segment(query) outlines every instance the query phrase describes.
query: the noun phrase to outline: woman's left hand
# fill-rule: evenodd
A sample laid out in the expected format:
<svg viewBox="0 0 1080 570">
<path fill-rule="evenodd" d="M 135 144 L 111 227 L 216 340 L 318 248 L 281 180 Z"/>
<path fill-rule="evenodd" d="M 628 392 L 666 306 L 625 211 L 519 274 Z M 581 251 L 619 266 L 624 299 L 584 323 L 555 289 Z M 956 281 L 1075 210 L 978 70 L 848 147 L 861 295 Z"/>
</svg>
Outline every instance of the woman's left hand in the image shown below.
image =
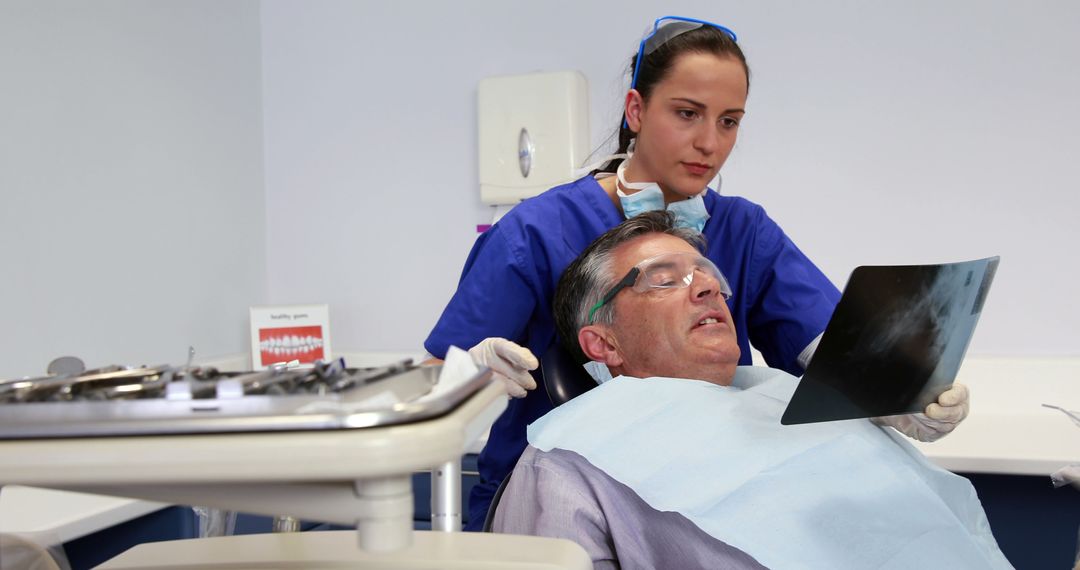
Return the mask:
<svg viewBox="0 0 1080 570">
<path fill-rule="evenodd" d="M 929 404 L 923 413 L 907 414 L 872 418 L 873 422 L 879 425 L 892 427 L 911 438 L 923 442 L 933 442 L 951 432 L 969 413 L 969 392 L 965 385 L 954 384 L 939 396 L 937 402 Z"/>
</svg>

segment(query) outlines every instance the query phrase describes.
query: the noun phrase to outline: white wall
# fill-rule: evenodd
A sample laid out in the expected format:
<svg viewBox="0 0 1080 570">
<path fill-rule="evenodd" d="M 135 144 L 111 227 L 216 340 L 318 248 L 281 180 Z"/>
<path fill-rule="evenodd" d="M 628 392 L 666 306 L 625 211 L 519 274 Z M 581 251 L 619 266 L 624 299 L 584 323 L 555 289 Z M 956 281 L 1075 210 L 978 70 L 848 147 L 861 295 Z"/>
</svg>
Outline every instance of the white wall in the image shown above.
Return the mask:
<svg viewBox="0 0 1080 570">
<path fill-rule="evenodd" d="M 967 1 L 948 2 L 862 3 L 840 1 L 719 4 L 705 1 L 663 5 L 642 1 L 599 2 L 303 3 L 267 0 L 262 5 L 270 301 L 274 302 L 330 302 L 336 346 L 381 350 L 411 349 L 421 343 L 454 289 L 476 226 L 491 215 L 477 200 L 475 87 L 485 75 L 579 68 L 591 81 L 593 140 L 599 145 L 615 127 L 624 86 L 619 73 L 651 19 L 663 11 L 712 19 L 737 30 L 754 74 L 748 113 L 736 151 L 725 169 L 724 193 L 747 196 L 765 207 L 839 286 L 855 265 L 949 261 L 1001 254 L 1002 264 L 970 353 L 1007 355 L 1080 354 L 1080 304 L 1074 291 L 1079 274 L 1073 249 L 1080 243 L 1075 165 L 1080 145 L 1080 5 L 1067 1 L 1023 3 Z"/>
<path fill-rule="evenodd" d="M 272 303 L 329 302 L 335 346 L 372 350 L 406 350 L 418 348 L 452 294 L 478 223 L 490 222 L 490 212 L 479 204 L 477 179 L 476 84 L 482 77 L 533 70 L 580 68 L 593 77 L 614 77 L 623 50 L 610 50 L 606 58 L 588 54 L 582 44 L 553 38 L 591 34 L 594 23 L 553 15 L 573 13 L 577 3 L 435 2 L 322 2 L 316 3 L 264 2 L 263 37 L 269 285 Z M 604 74 L 588 67 L 592 61 L 604 62 Z"/>
<path fill-rule="evenodd" d="M 335 346 L 345 350 L 412 352 L 422 341 L 452 292 L 477 224 L 491 217 L 477 197 L 475 88 L 483 76 L 540 70 L 579 69 L 590 79 L 594 143 L 601 144 L 615 127 L 624 86 L 620 71 L 660 6 L 640 0 L 601 3 L 466 1 L 453 3 L 109 1 L 91 3 L 11 1 L 0 4 L 0 259 L 0 307 L 4 315 L 0 377 L 38 373 L 53 356 L 76 353 L 92 364 L 182 361 L 188 343 L 207 356 L 245 352 L 248 304 L 330 302 Z M 724 193 L 743 195 L 763 204 L 838 285 L 856 264 L 938 261 L 1001 254 L 1004 259 L 971 353 L 986 355 L 1080 355 L 1080 306 L 1072 290 L 1078 276 L 1072 250 L 1080 235 L 1072 220 L 1080 205 L 1072 166 L 1080 146 L 1079 6 L 1069 2 L 911 2 L 887 5 L 825 1 L 722 4 L 700 1 L 665 4 L 662 10 L 714 19 L 737 29 L 754 71 L 749 115 L 725 174 Z"/>
<path fill-rule="evenodd" d="M 0 6 L 0 260 L 0 311 L 0 378 L 42 374 L 50 359 L 65 354 L 82 356 L 89 365 L 183 363 L 189 343 L 203 356 L 246 350 L 247 305 L 265 302 L 265 207 L 262 172 L 259 5 L 254 1 L 119 1 L 73 2 L 5 0 Z"/>
</svg>

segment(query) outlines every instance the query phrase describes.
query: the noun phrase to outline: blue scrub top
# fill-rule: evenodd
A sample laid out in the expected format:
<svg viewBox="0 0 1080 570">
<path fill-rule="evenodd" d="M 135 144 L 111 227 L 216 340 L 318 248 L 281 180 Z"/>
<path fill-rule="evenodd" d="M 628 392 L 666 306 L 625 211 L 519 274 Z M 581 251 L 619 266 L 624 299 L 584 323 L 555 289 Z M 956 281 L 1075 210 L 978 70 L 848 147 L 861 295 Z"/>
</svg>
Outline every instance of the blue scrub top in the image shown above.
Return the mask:
<svg viewBox="0 0 1080 570">
<path fill-rule="evenodd" d="M 504 337 L 530 349 L 539 359 L 556 337 L 552 306 L 555 288 L 563 270 L 598 236 L 623 221 L 622 214 L 591 175 L 521 202 L 478 239 L 468 257 L 457 290 L 426 341 L 425 349 L 442 359 L 451 344 L 467 349 L 488 337 Z M 766 214 L 763 208 L 742 198 L 722 196 L 709 189 L 703 200 L 710 217 L 703 230 L 708 246 L 707 256 L 719 267 L 734 291 L 728 302 L 742 353 L 739 364 L 751 365 L 750 343 L 759 350 L 769 365 L 799 376 L 803 371 L 796 359 L 803 349 L 823 331 L 839 299 L 839 291 Z M 468 530 L 479 530 L 498 484 L 512 470 L 526 445 L 526 426 L 553 408 L 540 380 L 525 398 L 510 400 L 508 408 L 494 424 L 478 463 L 482 482 L 474 488 L 470 497 Z"/>
</svg>

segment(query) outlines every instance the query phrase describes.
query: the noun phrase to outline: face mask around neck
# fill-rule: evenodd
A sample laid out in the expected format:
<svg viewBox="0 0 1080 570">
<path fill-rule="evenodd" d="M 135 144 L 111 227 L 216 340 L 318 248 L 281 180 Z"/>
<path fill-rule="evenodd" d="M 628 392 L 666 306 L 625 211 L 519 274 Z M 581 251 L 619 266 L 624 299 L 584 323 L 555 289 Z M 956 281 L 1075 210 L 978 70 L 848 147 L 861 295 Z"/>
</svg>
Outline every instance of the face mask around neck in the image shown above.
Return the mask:
<svg viewBox="0 0 1080 570">
<path fill-rule="evenodd" d="M 706 222 L 710 217 L 704 205 L 703 196 L 705 191 L 690 199 L 673 202 L 665 207 L 663 192 L 655 182 L 630 183 L 625 180 L 624 172 L 629 162 L 629 158 L 618 165 L 616 172 L 617 181 L 616 189 L 624 214 L 627 219 L 646 211 L 662 210 L 666 209 L 676 214 L 676 226 L 685 227 L 701 232 Z M 623 193 L 623 188 L 636 191 L 630 194 Z"/>
</svg>

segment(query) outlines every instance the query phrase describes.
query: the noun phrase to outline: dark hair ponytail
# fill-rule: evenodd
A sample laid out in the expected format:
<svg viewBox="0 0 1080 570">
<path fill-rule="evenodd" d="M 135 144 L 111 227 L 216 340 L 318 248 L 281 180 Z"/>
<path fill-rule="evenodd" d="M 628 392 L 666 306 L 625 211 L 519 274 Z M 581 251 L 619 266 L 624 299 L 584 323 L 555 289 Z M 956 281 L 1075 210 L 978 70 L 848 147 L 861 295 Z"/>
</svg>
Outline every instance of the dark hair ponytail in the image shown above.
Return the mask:
<svg viewBox="0 0 1080 570">
<path fill-rule="evenodd" d="M 719 29 L 709 25 L 704 25 L 673 37 L 642 58 L 641 67 L 638 72 L 635 88 L 647 102 L 656 86 L 662 81 L 670 71 L 676 59 L 685 53 L 704 53 L 733 58 L 741 64 L 746 74 L 748 91 L 750 73 L 745 57 L 741 49 L 732 37 Z M 636 134 L 626 125 L 625 108 L 617 130 L 618 146 L 615 154 L 626 153 Z M 623 159 L 613 159 L 602 166 L 595 172 L 614 172 Z M 632 77 L 637 63 L 637 54 L 630 58 L 628 69 L 628 77 Z"/>
</svg>

